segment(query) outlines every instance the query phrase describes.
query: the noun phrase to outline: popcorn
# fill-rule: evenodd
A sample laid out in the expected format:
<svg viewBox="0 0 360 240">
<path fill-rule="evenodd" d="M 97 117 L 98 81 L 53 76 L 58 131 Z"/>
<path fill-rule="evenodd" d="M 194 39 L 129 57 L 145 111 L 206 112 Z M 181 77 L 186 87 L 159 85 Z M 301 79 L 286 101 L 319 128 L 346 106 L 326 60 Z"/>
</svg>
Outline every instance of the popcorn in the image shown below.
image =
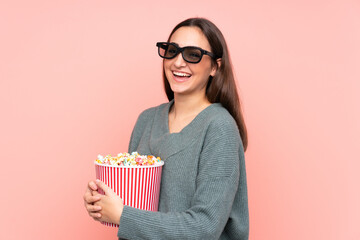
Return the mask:
<svg viewBox="0 0 360 240">
<path fill-rule="evenodd" d="M 161 160 L 160 157 L 156 157 L 151 155 L 141 155 L 137 152 L 132 152 L 131 154 L 124 152 L 126 153 L 120 153 L 116 156 L 106 155 L 108 156 L 103 157 L 102 155 L 98 155 L 97 159 L 95 161 L 96 163 L 101 164 L 117 166 L 142 166 L 157 165 L 161 164 Z"/>
<path fill-rule="evenodd" d="M 130 153 L 120 153 L 115 156 L 108 155 L 104 157 L 99 154 L 94 162 L 96 175 L 96 179 L 99 179 L 112 189 L 122 199 L 124 204 L 132 207 L 148 211 L 158 211 L 160 187 L 163 163 L 160 158 L 149 155 L 141 155 L 136 152 Z M 104 225 L 109 226 L 118 227 L 118 225 L 114 223 L 102 222 Z M 104 194 L 103 190 L 99 189 L 99 194 Z"/>
</svg>

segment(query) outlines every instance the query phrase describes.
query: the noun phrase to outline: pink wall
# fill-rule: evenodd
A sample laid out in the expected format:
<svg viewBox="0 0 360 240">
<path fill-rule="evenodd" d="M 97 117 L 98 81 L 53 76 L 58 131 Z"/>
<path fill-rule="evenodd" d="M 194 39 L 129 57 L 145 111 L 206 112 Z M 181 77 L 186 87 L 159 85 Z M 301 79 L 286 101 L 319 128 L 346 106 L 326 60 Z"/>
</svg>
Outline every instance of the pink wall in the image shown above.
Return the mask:
<svg viewBox="0 0 360 240">
<path fill-rule="evenodd" d="M 251 233 L 250 239 L 298 240 L 303 239 L 360 239 L 358 225 L 360 220 L 359 189 L 360 101 L 360 4 L 358 0 L 306 1 L 259 1 L 201 1 L 185 0 L 180 2 L 164 1 L 129 1 L 125 4 L 120 1 L 36 1 L 1 1 L 0 6 L 0 142 L 2 161 L 1 173 L 0 222 L 0 239 L 116 239 L 116 230 L 102 225 L 89 218 L 83 206 L 82 197 L 87 181 L 95 177 L 93 162 L 96 155 L 126 151 L 131 130 L 138 115 L 145 108 L 159 104 L 166 100 L 161 83 L 161 60 L 157 55 L 155 42 L 165 40 L 174 25 L 186 18 L 197 16 L 207 17 L 216 23 L 223 32 L 228 42 L 241 94 L 250 140 L 246 157 L 248 180 Z"/>
</svg>

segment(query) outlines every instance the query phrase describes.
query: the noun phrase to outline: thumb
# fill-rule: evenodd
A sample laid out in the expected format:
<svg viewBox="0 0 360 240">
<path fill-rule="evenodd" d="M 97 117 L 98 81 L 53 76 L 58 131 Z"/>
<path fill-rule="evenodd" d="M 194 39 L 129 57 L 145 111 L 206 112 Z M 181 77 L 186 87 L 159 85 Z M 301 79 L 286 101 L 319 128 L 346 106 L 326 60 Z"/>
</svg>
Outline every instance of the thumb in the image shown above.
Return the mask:
<svg viewBox="0 0 360 240">
<path fill-rule="evenodd" d="M 114 192 L 110 187 L 100 180 L 98 179 L 96 179 L 96 182 L 97 186 L 103 190 L 105 194 L 106 195 L 108 196 L 114 194 Z"/>
</svg>

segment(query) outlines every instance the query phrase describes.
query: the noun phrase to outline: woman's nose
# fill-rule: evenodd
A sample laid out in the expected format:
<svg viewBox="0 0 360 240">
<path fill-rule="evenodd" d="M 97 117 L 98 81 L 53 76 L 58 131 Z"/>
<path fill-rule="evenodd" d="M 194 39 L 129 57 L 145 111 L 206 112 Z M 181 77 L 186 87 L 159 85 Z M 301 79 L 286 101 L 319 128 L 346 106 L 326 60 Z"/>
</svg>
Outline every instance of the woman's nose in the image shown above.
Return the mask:
<svg viewBox="0 0 360 240">
<path fill-rule="evenodd" d="M 186 65 L 186 63 L 182 56 L 182 53 L 179 53 L 175 58 L 174 66 L 175 65 L 177 67 L 182 67 Z"/>
</svg>

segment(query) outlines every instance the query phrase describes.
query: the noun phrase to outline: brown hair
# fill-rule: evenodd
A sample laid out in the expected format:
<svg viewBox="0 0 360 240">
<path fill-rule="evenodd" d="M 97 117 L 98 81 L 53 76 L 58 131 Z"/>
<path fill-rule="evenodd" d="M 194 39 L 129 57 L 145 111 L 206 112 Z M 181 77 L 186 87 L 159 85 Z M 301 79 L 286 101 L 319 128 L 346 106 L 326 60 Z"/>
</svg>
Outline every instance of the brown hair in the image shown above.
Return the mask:
<svg viewBox="0 0 360 240">
<path fill-rule="evenodd" d="M 248 142 L 247 135 L 247 131 L 242 113 L 231 63 L 229 54 L 226 42 L 221 32 L 213 23 L 206 19 L 202 18 L 190 18 L 175 26 L 175 27 L 170 34 L 168 40 L 169 41 L 174 32 L 181 27 L 198 27 L 206 37 L 211 47 L 211 52 L 215 54 L 216 58 L 221 58 L 221 64 L 214 77 L 209 77 L 206 93 L 207 98 L 211 103 L 220 102 L 224 108 L 225 107 L 235 120 L 237 124 L 245 152 L 246 150 Z M 165 91 L 169 101 L 174 99 L 174 93 L 171 89 L 165 74 L 163 71 L 163 78 Z M 212 64 L 217 64 L 215 59 L 213 59 Z"/>
</svg>

